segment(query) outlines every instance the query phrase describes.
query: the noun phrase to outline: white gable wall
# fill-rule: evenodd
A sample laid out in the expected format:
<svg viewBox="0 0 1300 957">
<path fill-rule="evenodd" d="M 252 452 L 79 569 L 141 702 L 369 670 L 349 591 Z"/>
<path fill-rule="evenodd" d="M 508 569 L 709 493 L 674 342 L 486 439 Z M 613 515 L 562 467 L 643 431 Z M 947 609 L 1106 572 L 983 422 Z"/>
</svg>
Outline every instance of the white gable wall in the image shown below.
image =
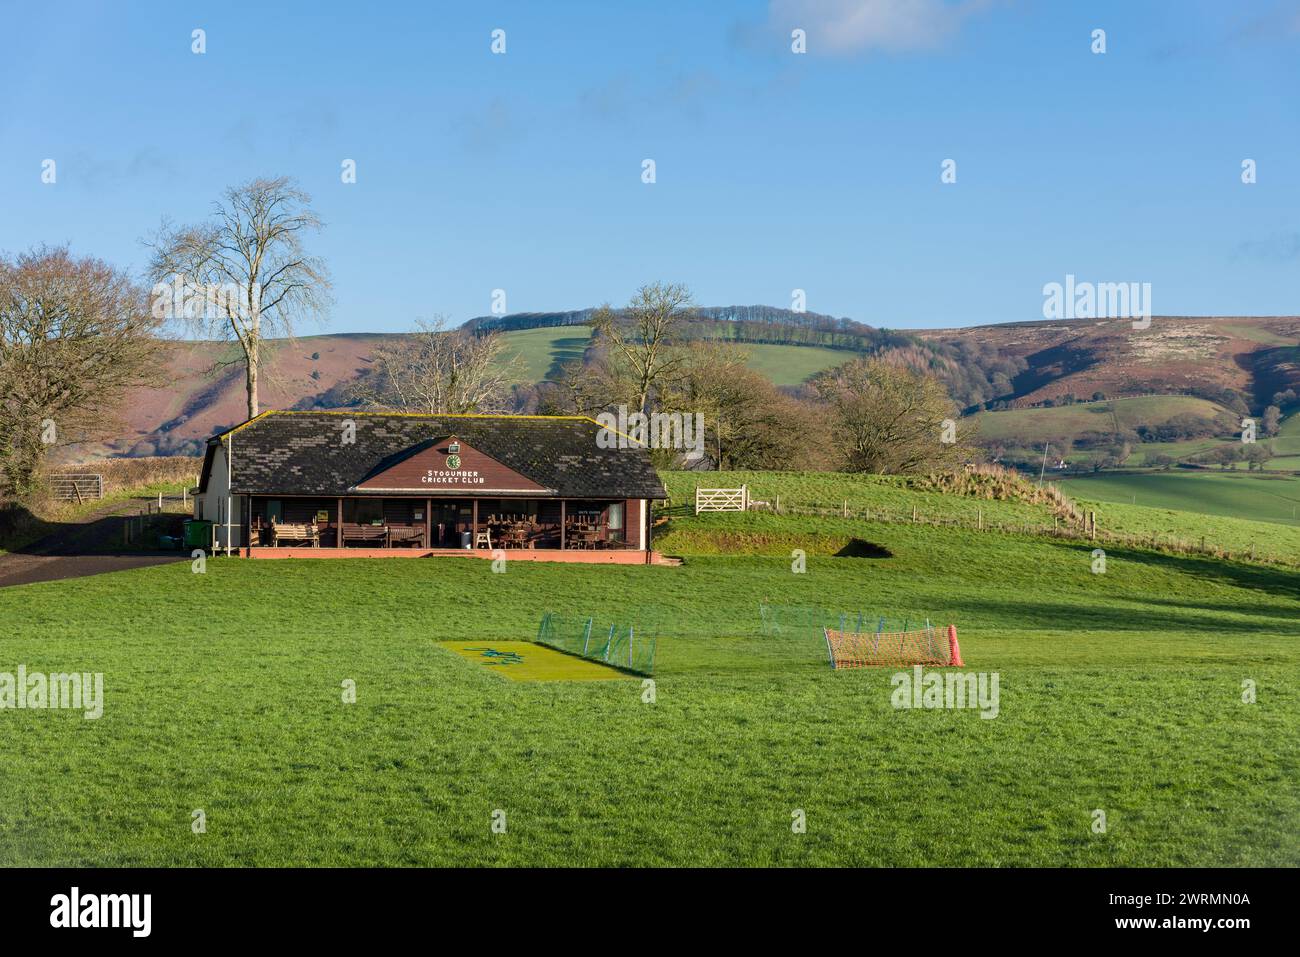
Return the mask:
<svg viewBox="0 0 1300 957">
<path fill-rule="evenodd" d="M 225 442 L 216 447 L 213 457 L 211 471 L 207 477 L 206 491 L 196 499 L 196 517 L 213 522 L 217 547 L 223 550 L 227 545 L 238 548 L 241 544 L 241 499 L 237 497 L 232 498 L 229 493 L 228 472 Z"/>
</svg>

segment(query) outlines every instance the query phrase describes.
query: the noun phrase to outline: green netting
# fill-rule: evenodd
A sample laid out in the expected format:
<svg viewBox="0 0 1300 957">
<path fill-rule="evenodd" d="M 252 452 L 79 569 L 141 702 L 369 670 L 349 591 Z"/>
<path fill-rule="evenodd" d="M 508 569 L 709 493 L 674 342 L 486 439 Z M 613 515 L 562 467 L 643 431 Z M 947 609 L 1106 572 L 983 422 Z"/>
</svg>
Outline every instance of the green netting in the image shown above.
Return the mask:
<svg viewBox="0 0 1300 957">
<path fill-rule="evenodd" d="M 827 629 L 848 634 L 900 633 L 929 627 L 929 619 L 922 616 L 908 617 L 888 616 L 865 610 L 846 611 L 810 606 L 788 606 L 759 603 L 761 633 L 766 636 L 823 639 L 822 629 Z"/>
<path fill-rule="evenodd" d="M 567 617 L 548 612 L 543 617 L 539 626 L 537 641 L 559 650 L 640 674 L 653 675 L 657 637 L 648 629 L 631 624 L 601 621 L 593 617 Z"/>
</svg>

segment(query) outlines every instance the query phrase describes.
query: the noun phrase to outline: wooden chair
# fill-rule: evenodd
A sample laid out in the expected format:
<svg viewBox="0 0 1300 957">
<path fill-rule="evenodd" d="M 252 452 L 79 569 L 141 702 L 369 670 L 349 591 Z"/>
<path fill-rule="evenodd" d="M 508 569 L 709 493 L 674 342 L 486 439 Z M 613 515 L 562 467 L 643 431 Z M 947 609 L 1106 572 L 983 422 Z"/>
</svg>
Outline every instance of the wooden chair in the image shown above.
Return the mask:
<svg viewBox="0 0 1300 957">
<path fill-rule="evenodd" d="M 491 535 L 490 530 L 482 530 L 475 533 L 474 544 L 475 548 L 481 547 L 492 548 Z"/>
</svg>

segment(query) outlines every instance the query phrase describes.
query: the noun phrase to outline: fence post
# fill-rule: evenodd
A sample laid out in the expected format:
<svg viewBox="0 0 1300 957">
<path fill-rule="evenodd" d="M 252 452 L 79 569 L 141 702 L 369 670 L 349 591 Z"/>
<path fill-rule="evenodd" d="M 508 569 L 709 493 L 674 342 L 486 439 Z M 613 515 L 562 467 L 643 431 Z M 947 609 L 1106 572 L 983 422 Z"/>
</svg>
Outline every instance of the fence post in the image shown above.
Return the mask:
<svg viewBox="0 0 1300 957">
<path fill-rule="evenodd" d="M 843 505 L 843 517 L 846 518 L 848 517 L 848 513 L 847 500 L 844 500 Z"/>
<path fill-rule="evenodd" d="M 912 510 L 912 522 L 915 524 L 918 520 L 918 508 L 915 504 Z"/>
</svg>

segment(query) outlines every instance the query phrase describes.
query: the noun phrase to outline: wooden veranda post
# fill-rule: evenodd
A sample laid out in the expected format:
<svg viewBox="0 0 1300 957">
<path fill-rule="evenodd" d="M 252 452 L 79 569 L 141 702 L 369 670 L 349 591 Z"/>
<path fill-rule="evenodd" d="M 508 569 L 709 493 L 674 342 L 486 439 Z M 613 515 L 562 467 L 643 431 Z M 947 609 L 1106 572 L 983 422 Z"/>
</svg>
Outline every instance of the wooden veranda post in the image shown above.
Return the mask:
<svg viewBox="0 0 1300 957">
<path fill-rule="evenodd" d="M 343 522 L 343 497 L 338 497 L 337 503 L 336 547 L 340 548 L 344 547 Z"/>
</svg>

